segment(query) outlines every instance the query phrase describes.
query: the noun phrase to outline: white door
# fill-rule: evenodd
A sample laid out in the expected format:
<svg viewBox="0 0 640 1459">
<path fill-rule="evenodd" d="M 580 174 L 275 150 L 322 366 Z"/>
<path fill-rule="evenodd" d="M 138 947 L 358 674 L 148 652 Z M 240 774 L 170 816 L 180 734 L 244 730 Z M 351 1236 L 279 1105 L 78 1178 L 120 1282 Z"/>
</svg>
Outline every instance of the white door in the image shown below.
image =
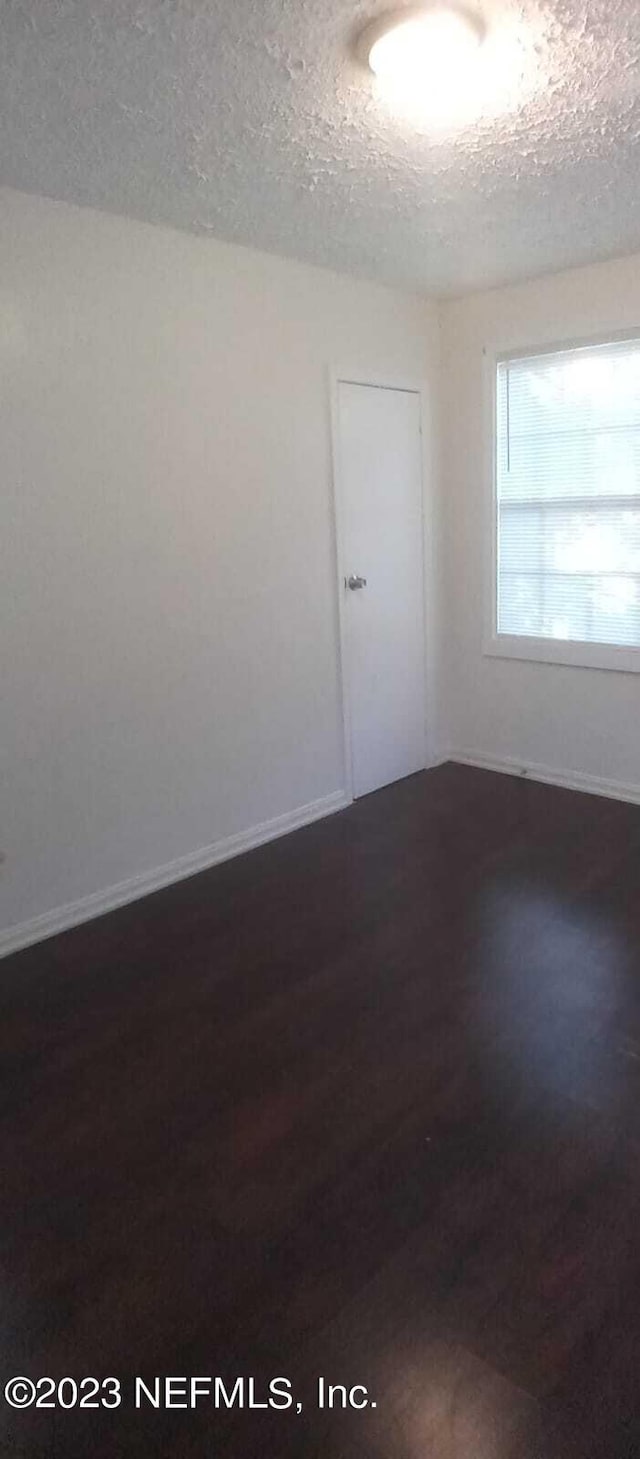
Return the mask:
<svg viewBox="0 0 640 1459">
<path fill-rule="evenodd" d="M 341 550 L 346 692 L 354 795 L 358 797 L 425 767 L 425 658 L 422 457 L 419 393 L 410 390 L 386 388 L 340 381 L 337 388 L 337 443 L 341 504 Z"/>
</svg>

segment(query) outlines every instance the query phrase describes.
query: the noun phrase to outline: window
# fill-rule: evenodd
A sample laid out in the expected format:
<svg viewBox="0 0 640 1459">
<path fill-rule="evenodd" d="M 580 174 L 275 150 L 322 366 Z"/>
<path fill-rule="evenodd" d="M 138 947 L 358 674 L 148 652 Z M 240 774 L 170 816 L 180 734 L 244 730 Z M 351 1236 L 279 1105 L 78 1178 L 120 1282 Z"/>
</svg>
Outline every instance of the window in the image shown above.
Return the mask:
<svg viewBox="0 0 640 1459">
<path fill-rule="evenodd" d="M 640 339 L 498 361 L 496 385 L 496 563 L 493 636 L 489 651 L 518 657 L 640 670 Z"/>
</svg>

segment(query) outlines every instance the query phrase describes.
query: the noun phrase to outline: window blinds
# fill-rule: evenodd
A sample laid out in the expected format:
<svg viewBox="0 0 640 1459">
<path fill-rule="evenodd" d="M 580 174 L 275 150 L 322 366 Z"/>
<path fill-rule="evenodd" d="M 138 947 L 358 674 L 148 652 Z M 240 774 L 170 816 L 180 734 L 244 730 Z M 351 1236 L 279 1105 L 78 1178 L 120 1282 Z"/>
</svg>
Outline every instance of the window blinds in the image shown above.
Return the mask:
<svg viewBox="0 0 640 1459">
<path fill-rule="evenodd" d="M 496 464 L 497 470 L 497 634 L 640 647 L 640 344 L 639 340 L 500 362 L 497 372 Z"/>
</svg>

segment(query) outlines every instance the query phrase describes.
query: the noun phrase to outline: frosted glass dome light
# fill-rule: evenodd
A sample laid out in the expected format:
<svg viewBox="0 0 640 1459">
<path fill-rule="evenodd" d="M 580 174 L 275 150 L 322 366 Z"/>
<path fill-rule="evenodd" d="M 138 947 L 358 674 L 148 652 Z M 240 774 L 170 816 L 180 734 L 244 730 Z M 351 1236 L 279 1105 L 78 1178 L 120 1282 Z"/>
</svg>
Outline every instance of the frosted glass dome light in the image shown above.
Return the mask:
<svg viewBox="0 0 640 1459">
<path fill-rule="evenodd" d="M 479 47 L 484 37 L 484 26 L 479 14 L 461 5 L 433 3 L 429 5 L 409 7 L 381 17 L 366 28 L 358 44 L 359 56 L 376 76 L 380 89 L 393 97 L 423 101 L 427 107 L 455 109 L 456 96 L 463 97 L 477 67 Z"/>
</svg>

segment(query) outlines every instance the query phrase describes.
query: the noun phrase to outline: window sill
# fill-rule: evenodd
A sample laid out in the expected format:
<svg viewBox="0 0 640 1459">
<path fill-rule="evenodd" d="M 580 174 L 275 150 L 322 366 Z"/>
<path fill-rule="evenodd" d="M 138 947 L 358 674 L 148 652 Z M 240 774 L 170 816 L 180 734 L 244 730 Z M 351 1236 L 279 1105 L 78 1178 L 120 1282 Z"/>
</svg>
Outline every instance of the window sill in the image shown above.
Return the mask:
<svg viewBox="0 0 640 1459">
<path fill-rule="evenodd" d="M 485 656 L 566 666 L 632 673 L 640 673 L 640 648 L 582 642 L 497 634 L 487 638 L 482 648 Z"/>
</svg>

